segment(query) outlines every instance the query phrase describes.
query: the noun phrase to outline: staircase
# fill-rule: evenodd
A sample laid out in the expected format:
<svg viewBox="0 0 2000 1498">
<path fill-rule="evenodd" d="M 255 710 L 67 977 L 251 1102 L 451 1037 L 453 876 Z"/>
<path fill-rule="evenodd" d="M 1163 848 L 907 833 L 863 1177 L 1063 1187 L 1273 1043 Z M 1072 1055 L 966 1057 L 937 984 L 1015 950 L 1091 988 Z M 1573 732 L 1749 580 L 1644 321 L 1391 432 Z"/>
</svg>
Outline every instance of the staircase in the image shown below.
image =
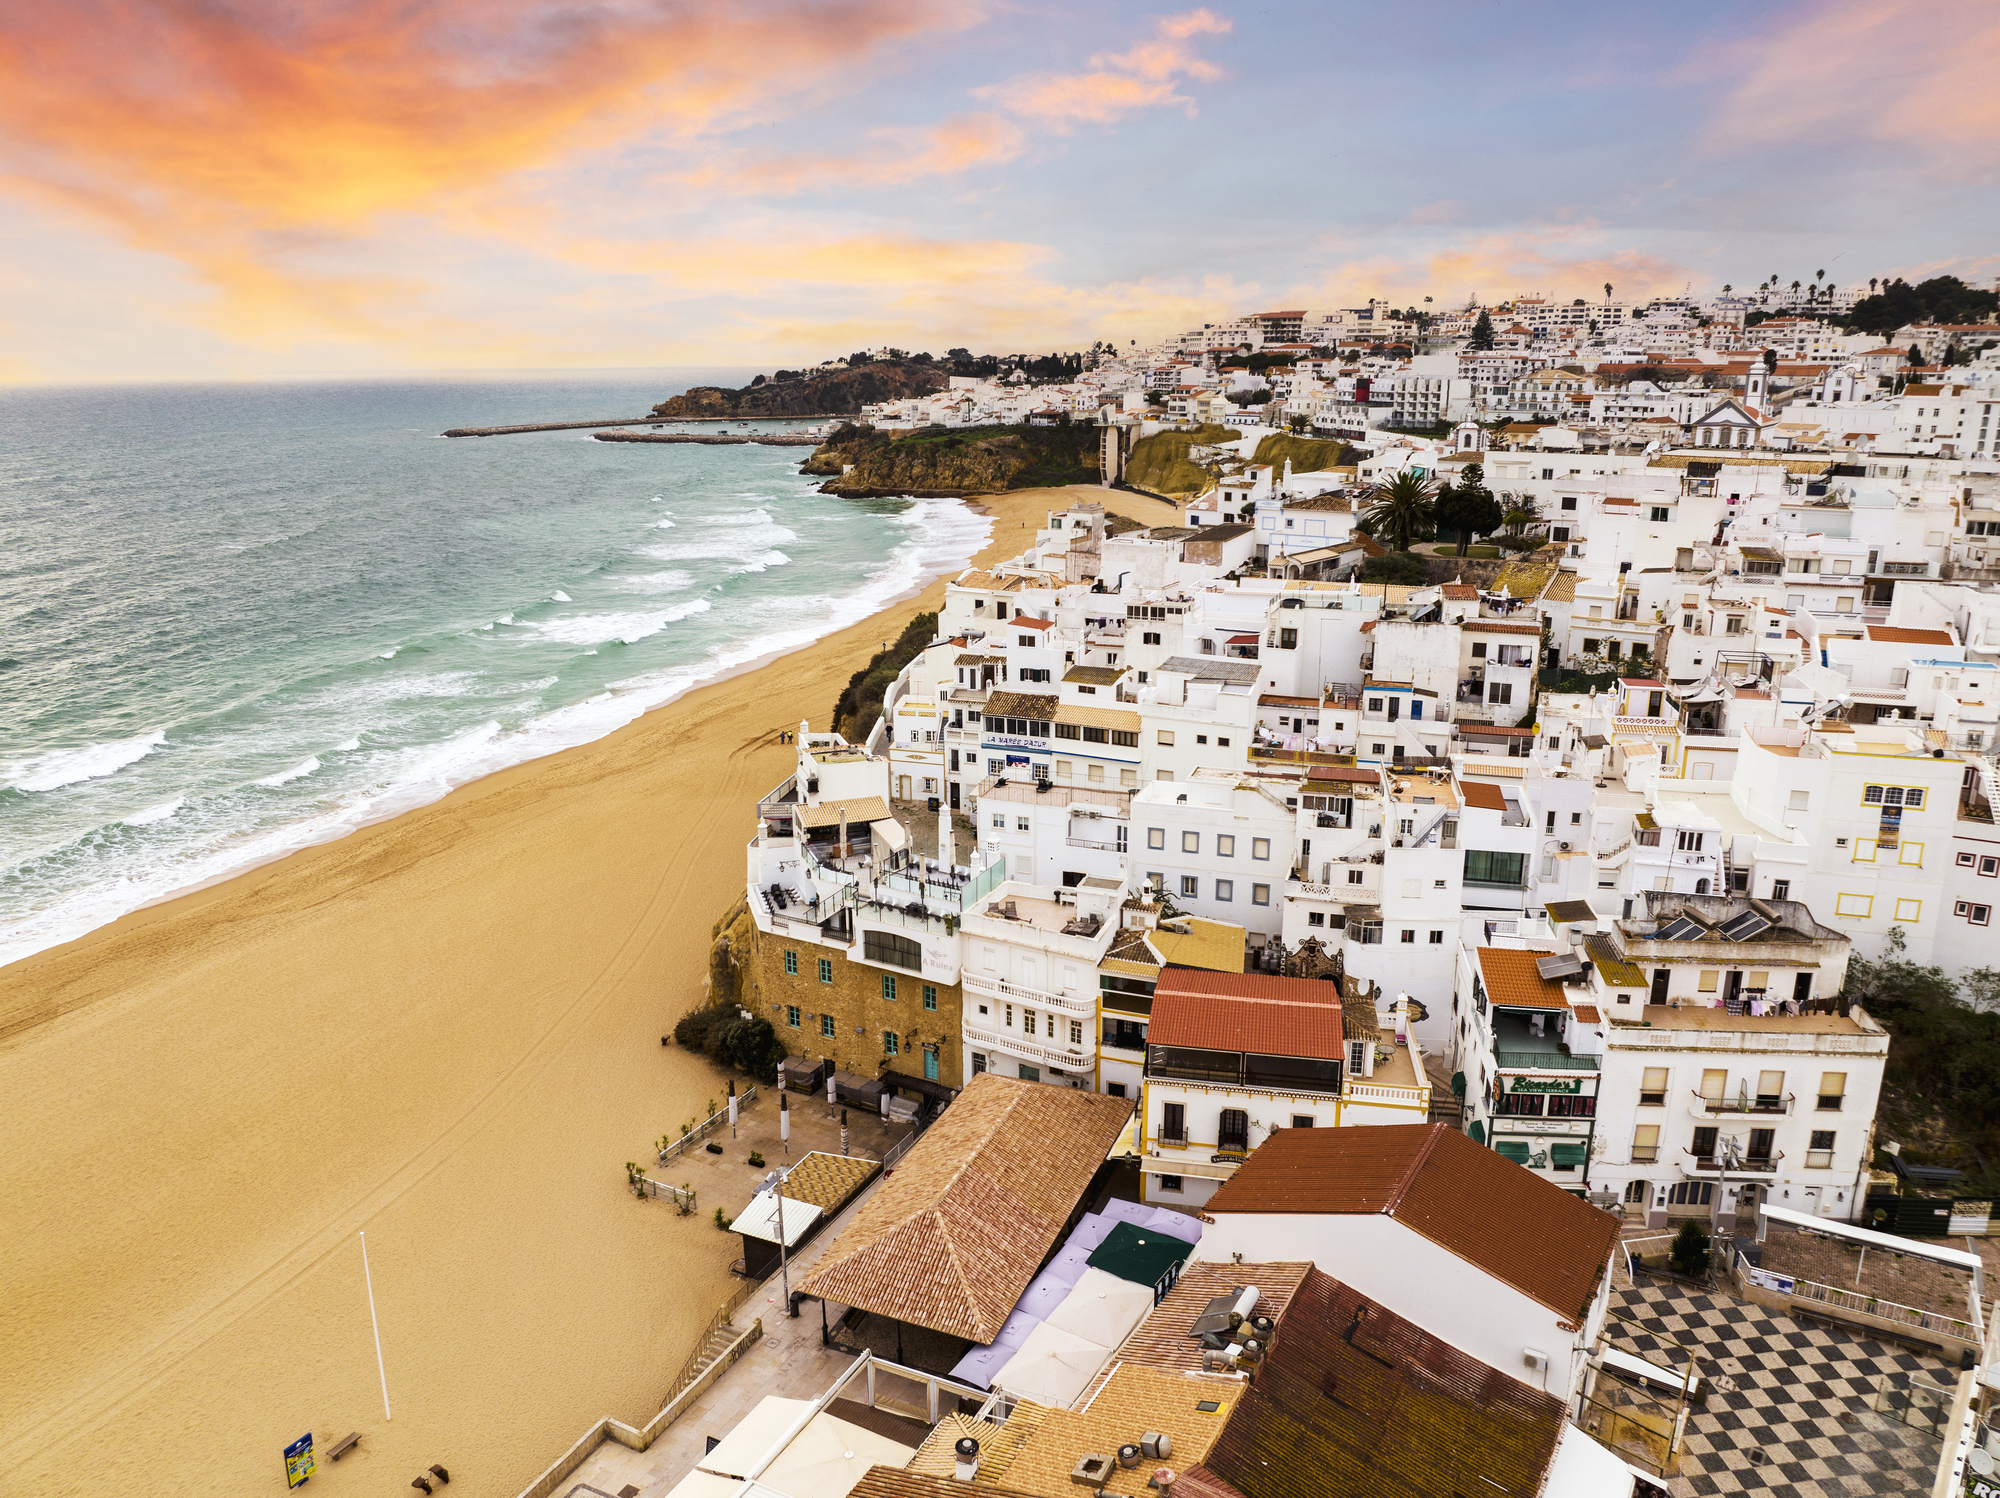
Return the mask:
<svg viewBox="0 0 2000 1498">
<path fill-rule="evenodd" d="M 734 1326 L 729 1319 L 734 1305 L 725 1305 L 711 1317 L 695 1350 L 684 1363 L 662 1401 L 662 1409 L 696 1382 L 742 1334 L 742 1329 Z"/>
</svg>

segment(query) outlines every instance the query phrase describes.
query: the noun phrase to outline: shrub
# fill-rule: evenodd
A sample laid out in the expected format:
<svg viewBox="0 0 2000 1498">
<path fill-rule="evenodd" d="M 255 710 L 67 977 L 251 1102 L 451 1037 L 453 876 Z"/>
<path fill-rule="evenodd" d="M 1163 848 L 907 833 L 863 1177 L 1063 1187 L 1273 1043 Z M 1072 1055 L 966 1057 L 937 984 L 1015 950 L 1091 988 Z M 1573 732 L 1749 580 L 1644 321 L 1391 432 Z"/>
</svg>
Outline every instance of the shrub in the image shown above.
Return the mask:
<svg viewBox="0 0 2000 1498">
<path fill-rule="evenodd" d="M 749 1073 L 766 1083 L 775 1081 L 778 1063 L 787 1055 L 786 1043 L 777 1036 L 769 1020 L 762 1017 L 742 1018 L 740 1014 L 730 1014 L 725 1011 L 725 1019 L 711 1031 L 706 1050 L 719 1064 Z"/>
<path fill-rule="evenodd" d="M 677 1022 L 673 1032 L 676 1043 L 687 1049 L 701 1051 L 707 1050 L 711 1033 L 715 1027 L 733 1016 L 733 1011 L 718 1007 L 710 1007 L 692 1011 Z"/>
<path fill-rule="evenodd" d="M 1381 556 L 1369 557 L 1362 568 L 1361 577 L 1362 581 L 1421 586 L 1429 579 L 1425 563 L 1415 555 L 1405 552 L 1391 552 Z"/>
<path fill-rule="evenodd" d="M 1710 1257 L 1710 1238 L 1694 1218 L 1684 1221 L 1671 1246 L 1670 1259 L 1676 1270 L 1687 1278 L 1703 1279 L 1708 1272 Z"/>
</svg>

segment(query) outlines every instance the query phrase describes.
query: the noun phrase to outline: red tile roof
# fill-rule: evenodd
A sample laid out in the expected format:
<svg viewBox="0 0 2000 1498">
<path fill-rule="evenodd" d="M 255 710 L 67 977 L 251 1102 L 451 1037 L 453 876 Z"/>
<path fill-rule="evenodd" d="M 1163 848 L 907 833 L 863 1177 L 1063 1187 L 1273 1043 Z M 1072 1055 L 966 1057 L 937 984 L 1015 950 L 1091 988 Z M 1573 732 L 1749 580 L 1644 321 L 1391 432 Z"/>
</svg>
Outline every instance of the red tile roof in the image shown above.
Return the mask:
<svg viewBox="0 0 2000 1498">
<path fill-rule="evenodd" d="M 1462 800 L 1466 806 L 1501 811 L 1505 811 L 1505 799 L 1499 787 L 1489 782 L 1477 781 L 1462 781 L 1459 788 Z"/>
<path fill-rule="evenodd" d="M 1272 1133 L 1203 1208 L 1209 1214 L 1386 1215 L 1579 1326 L 1593 1299 L 1619 1233 L 1620 1221 L 1443 1124 L 1317 1130 L 1285 1129 Z"/>
<path fill-rule="evenodd" d="M 1175 1492 L 1194 1498 L 1317 1498 L 1329 1494 L 1367 1494 L 1382 1498 L 1434 1498 L 1445 1493 L 1534 1495 L 1543 1491 L 1565 1423 L 1563 1401 L 1483 1363 L 1315 1269 L 1279 1318 L 1270 1351 L 1204 1459 L 1175 1483 Z"/>
<path fill-rule="evenodd" d="M 1339 985 L 1327 981 L 1171 968 L 1163 973 L 1155 990 L 1147 1038 L 1150 1044 L 1338 1060 L 1344 1053 Z"/>
<path fill-rule="evenodd" d="M 1353 767 L 1315 765 L 1308 769 L 1308 780 L 1324 780 L 1373 785 L 1380 785 L 1380 774 L 1376 770 Z"/>
<path fill-rule="evenodd" d="M 1470 619 L 1461 622 L 1461 630 L 1485 633 L 1505 633 L 1539 635 L 1541 631 L 1540 626 L 1535 624 L 1522 624 Z"/>
<path fill-rule="evenodd" d="M 1867 635 L 1871 640 L 1893 643 L 1955 645 L 1959 643 L 1950 631 L 1867 625 Z"/>
<path fill-rule="evenodd" d="M 1004 622 L 1014 625 L 1040 630 L 1045 630 L 1052 627 L 1052 621 L 1023 615 L 1016 615 L 1014 619 Z"/>
<path fill-rule="evenodd" d="M 1637 687 L 1653 689 L 1664 689 L 1666 684 L 1662 680 L 1646 678 L 1621 678 L 1619 685 L 1627 687 Z"/>
<path fill-rule="evenodd" d="M 1536 965 L 1537 959 L 1548 954 L 1522 950 L 1479 947 L 1475 953 L 1490 1002 L 1505 1007 L 1532 1008 L 1562 1011 L 1569 1008 L 1568 990 L 1564 986 L 1541 977 Z"/>
</svg>

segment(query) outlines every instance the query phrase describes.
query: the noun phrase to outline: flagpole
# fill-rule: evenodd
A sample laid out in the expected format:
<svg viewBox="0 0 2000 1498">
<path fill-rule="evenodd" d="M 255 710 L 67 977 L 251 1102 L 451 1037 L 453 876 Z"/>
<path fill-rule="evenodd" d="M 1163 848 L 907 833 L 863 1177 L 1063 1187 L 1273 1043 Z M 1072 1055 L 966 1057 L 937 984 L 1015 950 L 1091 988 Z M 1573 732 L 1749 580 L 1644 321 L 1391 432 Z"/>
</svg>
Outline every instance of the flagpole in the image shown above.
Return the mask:
<svg viewBox="0 0 2000 1498">
<path fill-rule="evenodd" d="M 386 1381 L 386 1372 L 380 1343 L 379 1324 L 372 1289 L 372 1273 L 369 1268 L 365 1239 L 365 1230 L 359 1234 L 364 1265 L 364 1277 L 366 1283 L 380 1380 L 384 1402 L 385 1422 L 392 1419 Z"/>
</svg>

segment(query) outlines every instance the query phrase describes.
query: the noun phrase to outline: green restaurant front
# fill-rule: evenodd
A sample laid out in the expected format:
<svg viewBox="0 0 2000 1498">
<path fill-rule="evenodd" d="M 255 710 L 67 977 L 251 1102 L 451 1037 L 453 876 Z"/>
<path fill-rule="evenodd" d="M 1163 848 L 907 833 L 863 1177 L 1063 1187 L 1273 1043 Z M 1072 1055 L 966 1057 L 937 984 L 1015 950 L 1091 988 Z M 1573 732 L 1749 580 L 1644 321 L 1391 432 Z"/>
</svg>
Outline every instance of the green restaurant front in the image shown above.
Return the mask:
<svg viewBox="0 0 2000 1498">
<path fill-rule="evenodd" d="M 1494 1077 L 1489 1143 L 1496 1152 L 1574 1193 L 1583 1194 L 1588 1188 L 1590 1148 L 1594 1133 L 1598 1075 L 1594 1067 L 1562 1075 L 1503 1072 Z M 1562 1058 L 1571 1066 L 1587 1058 Z"/>
</svg>

